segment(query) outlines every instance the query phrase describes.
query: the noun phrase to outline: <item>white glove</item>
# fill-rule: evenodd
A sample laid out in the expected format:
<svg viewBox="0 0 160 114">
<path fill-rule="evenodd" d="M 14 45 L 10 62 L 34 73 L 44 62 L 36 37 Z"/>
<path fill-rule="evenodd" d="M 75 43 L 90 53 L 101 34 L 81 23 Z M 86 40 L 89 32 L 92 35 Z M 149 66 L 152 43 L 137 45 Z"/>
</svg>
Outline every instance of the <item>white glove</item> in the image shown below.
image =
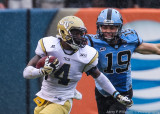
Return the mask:
<svg viewBox="0 0 160 114">
<path fill-rule="evenodd" d="M 49 62 L 49 60 L 51 56 L 48 56 L 45 60 L 45 64 L 43 68 L 41 69 L 42 73 L 46 76 L 47 75 L 49 75 L 53 72 L 59 68 L 60 64 L 60 63 L 58 59 L 58 58 L 53 61 L 54 62 Z"/>
<path fill-rule="evenodd" d="M 77 90 L 75 90 L 74 93 L 74 97 L 72 98 L 79 100 L 83 99 L 82 98 L 82 94 Z"/>
<path fill-rule="evenodd" d="M 128 98 L 127 96 L 119 95 L 121 94 L 117 91 L 113 93 L 113 97 L 117 99 L 117 101 L 126 106 L 127 107 L 131 107 L 133 103 L 133 100 Z"/>
</svg>

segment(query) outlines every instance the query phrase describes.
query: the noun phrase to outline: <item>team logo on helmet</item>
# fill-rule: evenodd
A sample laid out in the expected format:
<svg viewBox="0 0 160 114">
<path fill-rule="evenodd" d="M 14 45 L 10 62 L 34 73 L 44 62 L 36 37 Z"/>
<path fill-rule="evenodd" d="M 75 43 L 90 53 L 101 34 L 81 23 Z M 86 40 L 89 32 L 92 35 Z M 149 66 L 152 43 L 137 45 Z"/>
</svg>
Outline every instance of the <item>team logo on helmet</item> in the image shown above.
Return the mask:
<svg viewBox="0 0 160 114">
<path fill-rule="evenodd" d="M 59 24 L 62 25 L 67 29 L 69 26 L 69 24 L 73 24 L 75 22 L 71 21 L 63 21 L 65 22 L 61 21 L 60 22 Z"/>
</svg>

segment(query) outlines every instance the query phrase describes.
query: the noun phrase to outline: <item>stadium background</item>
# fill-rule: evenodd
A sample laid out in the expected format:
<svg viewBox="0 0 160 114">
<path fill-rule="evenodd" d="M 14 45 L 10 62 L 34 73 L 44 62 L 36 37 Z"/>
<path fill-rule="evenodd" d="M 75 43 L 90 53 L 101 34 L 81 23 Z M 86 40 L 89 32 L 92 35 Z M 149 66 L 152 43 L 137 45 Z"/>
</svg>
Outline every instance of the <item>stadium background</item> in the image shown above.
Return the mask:
<svg viewBox="0 0 160 114">
<path fill-rule="evenodd" d="M 38 79 L 28 80 L 24 79 L 22 74 L 25 67 L 27 63 L 34 55 L 34 51 L 36 47 L 38 41 L 41 37 L 52 35 L 56 35 L 56 26 L 58 21 L 63 17 L 69 15 L 74 15 L 80 17 L 84 22 L 88 30 L 89 34 L 96 34 L 96 18 L 99 13 L 103 8 L 62 8 L 60 9 L 34 9 L 12 10 L 8 9 L 4 10 L 0 10 L 0 43 L 1 49 L 0 64 L 0 78 L 1 76 L 0 85 L 1 89 L 0 94 L 0 106 L 1 114 L 33 114 L 33 112 L 35 105 L 33 101 L 35 94 L 40 88 L 40 80 Z M 131 114 L 160 114 L 160 78 L 159 73 L 160 61 L 160 57 L 155 55 L 147 55 L 143 56 L 139 54 L 134 54 L 132 61 L 132 66 L 134 97 L 133 96 L 134 103 L 133 107 L 126 113 Z M 160 43 L 160 9 L 152 9 L 142 8 L 134 9 L 131 8 L 127 9 L 118 9 L 121 13 L 123 17 L 124 21 L 124 27 L 130 27 L 135 29 L 145 42 Z M 84 73 L 81 80 L 78 84 L 77 88 L 83 95 L 82 101 L 74 100 L 71 114 L 98 114 L 95 100 L 94 91 L 94 81 L 91 77 L 87 77 Z"/>
</svg>

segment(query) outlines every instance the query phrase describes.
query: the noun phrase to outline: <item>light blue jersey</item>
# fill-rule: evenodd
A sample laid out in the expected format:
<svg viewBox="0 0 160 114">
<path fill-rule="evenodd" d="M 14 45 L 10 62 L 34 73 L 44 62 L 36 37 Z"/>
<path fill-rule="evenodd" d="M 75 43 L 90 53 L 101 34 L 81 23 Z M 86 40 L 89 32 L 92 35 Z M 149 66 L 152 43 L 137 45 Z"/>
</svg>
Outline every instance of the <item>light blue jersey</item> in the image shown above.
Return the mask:
<svg viewBox="0 0 160 114">
<path fill-rule="evenodd" d="M 133 29 L 127 29 L 122 31 L 121 40 L 120 39 L 118 45 L 110 45 L 106 42 L 102 40 L 98 37 L 98 33 L 97 35 L 88 35 L 90 36 L 92 41 L 90 41 L 88 36 L 86 36 L 88 40 L 88 44 L 90 45 L 93 44 L 93 46 L 99 53 L 99 60 L 98 67 L 101 72 L 105 74 L 105 75 L 111 82 L 114 86 L 119 92 L 123 92 L 127 91 L 132 88 L 131 68 L 130 62 L 131 56 L 135 50 L 142 42 L 142 40 Z M 104 95 L 108 95 L 98 84 L 97 82 L 96 85 L 96 86 L 100 93 Z"/>
</svg>

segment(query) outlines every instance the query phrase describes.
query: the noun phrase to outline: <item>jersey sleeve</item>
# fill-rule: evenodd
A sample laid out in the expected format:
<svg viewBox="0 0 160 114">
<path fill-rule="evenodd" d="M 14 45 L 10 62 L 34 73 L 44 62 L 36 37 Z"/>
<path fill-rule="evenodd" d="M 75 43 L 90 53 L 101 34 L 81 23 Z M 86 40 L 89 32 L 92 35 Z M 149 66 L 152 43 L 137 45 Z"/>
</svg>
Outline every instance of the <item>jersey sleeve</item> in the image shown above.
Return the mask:
<svg viewBox="0 0 160 114">
<path fill-rule="evenodd" d="M 137 32 L 133 29 L 127 28 L 129 29 L 122 30 L 122 34 L 124 39 L 127 39 L 128 42 L 136 44 L 136 48 L 137 47 L 143 43 L 143 41 L 141 37 L 137 34 Z"/>
<path fill-rule="evenodd" d="M 86 72 L 90 70 L 92 68 L 96 66 L 97 66 L 98 62 L 98 52 L 96 50 L 96 53 L 89 63 L 85 66 L 83 71 Z"/>
<path fill-rule="evenodd" d="M 138 35 L 136 31 L 135 30 L 137 37 L 138 42 L 137 46 L 141 45 L 143 42 L 142 38 Z"/>
<path fill-rule="evenodd" d="M 47 55 L 45 47 L 43 42 L 43 38 L 39 40 L 36 48 L 35 53 L 41 57 L 43 57 Z"/>
</svg>

